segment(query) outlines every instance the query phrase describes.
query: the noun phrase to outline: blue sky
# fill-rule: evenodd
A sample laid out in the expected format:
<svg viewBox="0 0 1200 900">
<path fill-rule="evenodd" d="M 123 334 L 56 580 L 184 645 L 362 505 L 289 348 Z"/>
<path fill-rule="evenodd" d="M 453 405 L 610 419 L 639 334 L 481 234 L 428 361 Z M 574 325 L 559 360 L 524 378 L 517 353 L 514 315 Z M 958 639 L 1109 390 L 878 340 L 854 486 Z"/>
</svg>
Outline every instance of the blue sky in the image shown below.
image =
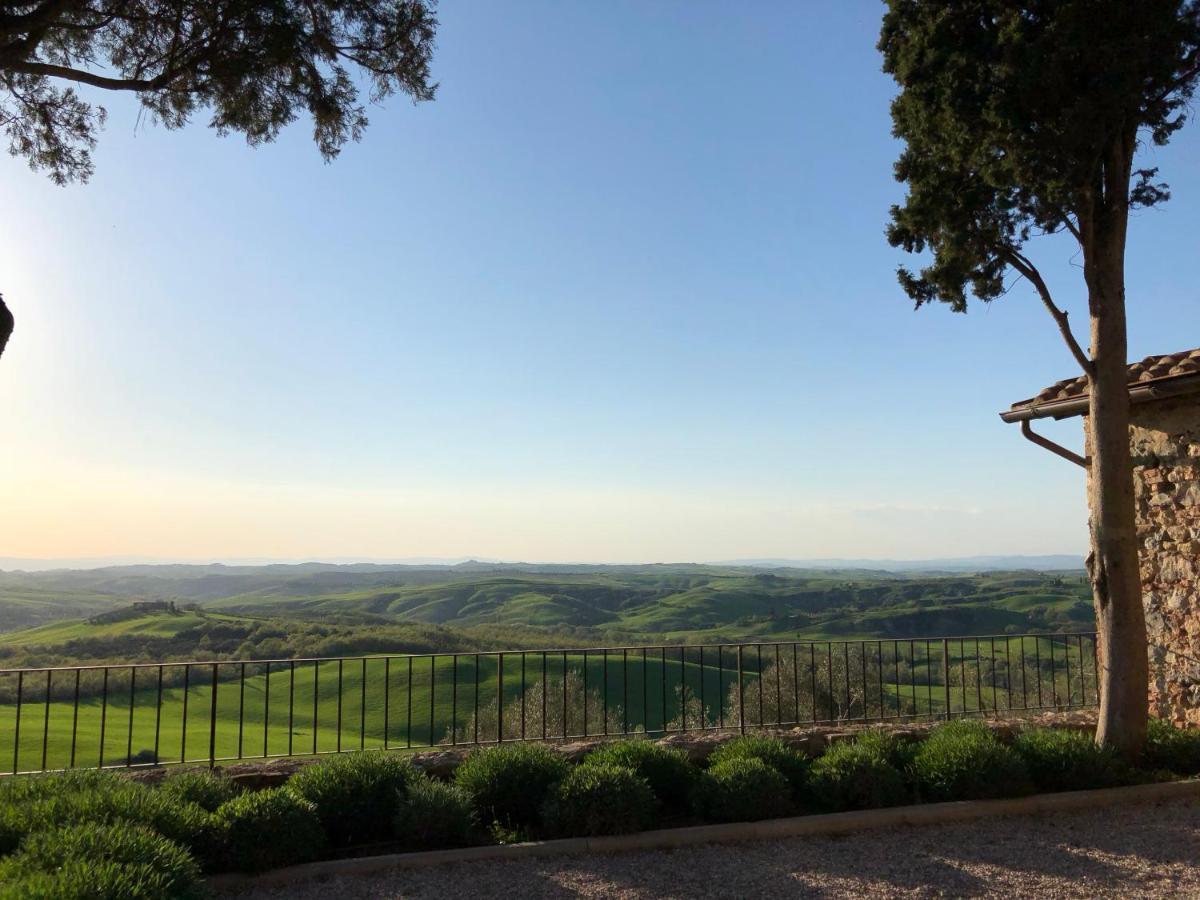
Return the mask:
<svg viewBox="0 0 1200 900">
<path fill-rule="evenodd" d="M 0 474 L 0 556 L 136 555 L 168 558 L 485 556 L 527 560 L 656 561 L 765 556 L 931 556 L 1082 551 L 1087 541 L 1081 472 L 1023 441 L 995 412 L 1073 371 L 1074 364 L 1033 293 L 1020 284 L 1004 300 L 959 316 L 940 308 L 914 312 L 894 281 L 901 255 L 882 238 L 888 206 L 900 198 L 887 106 L 893 91 L 874 50 L 880 6 L 860 1 L 804 4 L 585 3 L 444 4 L 436 58 L 437 102 L 415 107 L 400 98 L 372 111 L 367 138 L 324 166 L 302 122 L 257 151 L 196 124 L 178 133 L 140 123 L 130 98 L 103 96 L 110 113 L 91 185 L 59 188 L 13 159 L 0 159 L 0 286 L 18 317 L 18 330 L 0 366 L 0 435 L 8 458 Z M 1172 183 L 1172 202 L 1133 221 L 1128 269 L 1132 356 L 1172 351 L 1200 343 L 1200 312 L 1188 261 L 1200 229 L 1195 127 L 1145 157 Z M 1054 239 L 1030 248 L 1063 303 L 1085 325 L 1081 275 L 1069 244 Z M 1078 420 L 1046 431 L 1078 446 Z"/>
</svg>

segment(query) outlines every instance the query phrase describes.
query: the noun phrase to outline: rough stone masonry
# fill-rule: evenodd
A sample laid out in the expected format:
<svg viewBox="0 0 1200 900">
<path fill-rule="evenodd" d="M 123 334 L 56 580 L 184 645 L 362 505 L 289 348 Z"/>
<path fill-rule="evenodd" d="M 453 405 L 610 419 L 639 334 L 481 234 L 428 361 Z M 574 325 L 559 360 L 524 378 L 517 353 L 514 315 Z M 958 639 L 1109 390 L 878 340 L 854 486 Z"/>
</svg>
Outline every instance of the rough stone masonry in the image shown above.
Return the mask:
<svg viewBox="0 0 1200 900">
<path fill-rule="evenodd" d="M 1132 412 L 1131 442 L 1135 471 L 1135 487 L 1143 601 L 1147 622 L 1151 667 L 1150 701 L 1152 712 L 1181 724 L 1200 725 L 1200 397 L 1191 396 L 1134 405 Z"/>
</svg>

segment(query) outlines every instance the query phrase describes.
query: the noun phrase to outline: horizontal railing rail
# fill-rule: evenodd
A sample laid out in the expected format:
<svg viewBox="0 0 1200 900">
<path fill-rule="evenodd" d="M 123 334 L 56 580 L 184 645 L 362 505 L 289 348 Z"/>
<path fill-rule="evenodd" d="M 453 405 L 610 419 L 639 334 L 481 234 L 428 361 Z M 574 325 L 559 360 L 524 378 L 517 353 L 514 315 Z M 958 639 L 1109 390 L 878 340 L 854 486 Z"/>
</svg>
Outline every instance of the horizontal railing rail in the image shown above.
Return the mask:
<svg viewBox="0 0 1200 900">
<path fill-rule="evenodd" d="M 16 774 L 84 767 L 129 768 L 170 764 L 202 764 L 377 749 L 404 749 L 681 732 L 879 722 L 1086 707 L 1098 703 L 1095 632 L 1045 634 L 779 642 L 741 642 L 246 660 L 213 660 L 0 669 L 0 773 Z"/>
</svg>

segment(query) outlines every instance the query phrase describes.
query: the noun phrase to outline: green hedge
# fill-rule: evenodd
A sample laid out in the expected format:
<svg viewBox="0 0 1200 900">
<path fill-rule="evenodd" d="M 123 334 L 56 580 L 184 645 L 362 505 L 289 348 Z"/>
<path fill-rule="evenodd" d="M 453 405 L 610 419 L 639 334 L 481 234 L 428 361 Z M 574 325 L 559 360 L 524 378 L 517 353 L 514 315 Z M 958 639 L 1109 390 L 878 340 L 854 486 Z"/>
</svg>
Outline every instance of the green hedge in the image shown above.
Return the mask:
<svg viewBox="0 0 1200 900">
<path fill-rule="evenodd" d="M 585 757 L 583 766 L 612 765 L 627 767 L 646 780 L 658 801 L 667 809 L 676 812 L 686 810 L 698 775 L 697 769 L 691 765 L 686 754 L 682 751 L 665 747 L 646 740 L 634 739 L 603 744 Z"/>
<path fill-rule="evenodd" d="M 1019 796 L 1033 792 L 1033 786 L 1023 760 L 1014 749 L 1001 743 L 984 724 L 973 720 L 960 720 L 936 726 L 914 754 L 911 772 L 921 799 L 930 802 L 983 799 Z"/>
<path fill-rule="evenodd" d="M 192 803 L 207 811 L 212 812 L 241 793 L 241 787 L 228 777 L 208 771 L 180 771 L 170 773 L 158 786 L 158 791 L 183 803 Z"/>
<path fill-rule="evenodd" d="M 694 810 L 703 818 L 719 822 L 734 821 L 750 821 L 787 816 L 795 812 L 791 799 L 791 785 L 779 771 L 755 757 L 733 757 L 712 765 L 699 781 L 694 794 Z"/>
<path fill-rule="evenodd" d="M 203 896 L 199 867 L 186 849 L 145 827 L 128 822 L 115 822 L 106 824 L 88 823 L 31 834 L 23 842 L 20 850 L 0 863 L 0 897 L 26 900 L 189 900 Z"/>
<path fill-rule="evenodd" d="M 315 805 L 285 788 L 276 788 L 240 795 L 222 805 L 214 814 L 225 830 L 228 866 L 242 871 L 257 872 L 313 860 L 319 857 L 325 846 L 326 837 Z"/>
<path fill-rule="evenodd" d="M 567 776 L 572 767 L 561 755 L 544 746 L 535 744 L 513 744 L 478 751 L 468 756 L 455 772 L 455 782 L 469 793 L 482 823 L 489 826 L 495 822 L 508 829 L 526 829 L 540 826 L 542 808 L 552 786 Z"/>
<path fill-rule="evenodd" d="M 808 788 L 814 803 L 821 809 L 833 812 L 846 810 L 885 807 L 903 804 L 912 800 L 912 793 L 901 770 L 892 761 L 901 755 L 896 740 L 865 735 L 856 740 L 836 742 L 810 766 Z"/>
<path fill-rule="evenodd" d="M 416 771 L 405 757 L 379 752 L 349 753 L 303 769 L 287 782 L 286 789 L 313 805 L 331 845 L 340 847 L 385 840 L 391 836 L 394 818 L 407 785 L 416 778 Z"/>
<path fill-rule="evenodd" d="M 708 762 L 710 768 L 735 760 L 756 759 L 780 773 L 787 780 L 793 800 L 802 800 L 806 791 L 809 762 L 807 757 L 787 745 L 780 738 L 761 735 L 743 735 L 719 746 L 710 756 Z"/>
<path fill-rule="evenodd" d="M 1177 728 L 1170 723 L 1159 719 L 1150 719 L 1145 751 L 1142 763 L 1146 768 L 1165 770 L 1184 776 L 1200 775 L 1200 729 L 1190 728 Z"/>
<path fill-rule="evenodd" d="M 424 775 L 409 783 L 405 797 L 401 800 L 393 825 L 395 838 L 408 849 L 437 849 L 467 845 L 474 842 L 478 823 L 470 793 L 458 785 L 439 782 Z"/>
<path fill-rule="evenodd" d="M 1035 787 L 1042 792 L 1068 791 L 1111 787 L 1129 783 L 1133 771 L 1115 749 L 1098 747 L 1091 734 L 1060 728 L 1040 728 L 1023 731 L 1014 741 L 1014 748 L 1023 760 Z"/>
<path fill-rule="evenodd" d="M 628 767 L 605 763 L 578 766 L 549 791 L 544 808 L 544 821 L 549 832 L 561 836 L 587 836 L 631 833 L 647 829 L 652 822 L 656 807 L 656 798 L 646 779 Z"/>
</svg>

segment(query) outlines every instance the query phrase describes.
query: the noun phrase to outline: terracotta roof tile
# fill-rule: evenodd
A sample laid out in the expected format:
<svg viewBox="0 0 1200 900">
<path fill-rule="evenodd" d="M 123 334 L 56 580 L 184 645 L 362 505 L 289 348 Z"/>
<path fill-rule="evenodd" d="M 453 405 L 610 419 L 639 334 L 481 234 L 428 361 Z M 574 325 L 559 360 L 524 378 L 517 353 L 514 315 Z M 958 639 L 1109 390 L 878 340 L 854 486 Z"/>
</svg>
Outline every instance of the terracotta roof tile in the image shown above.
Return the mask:
<svg viewBox="0 0 1200 900">
<path fill-rule="evenodd" d="M 1200 348 L 1159 356 L 1152 356 L 1130 365 L 1128 380 L 1131 385 L 1192 374 L 1200 373 Z M 1012 409 L 1018 409 L 1086 396 L 1088 392 L 1086 375 L 1075 378 L 1061 381 L 1041 391 L 1036 397 L 1013 404 Z"/>
</svg>

